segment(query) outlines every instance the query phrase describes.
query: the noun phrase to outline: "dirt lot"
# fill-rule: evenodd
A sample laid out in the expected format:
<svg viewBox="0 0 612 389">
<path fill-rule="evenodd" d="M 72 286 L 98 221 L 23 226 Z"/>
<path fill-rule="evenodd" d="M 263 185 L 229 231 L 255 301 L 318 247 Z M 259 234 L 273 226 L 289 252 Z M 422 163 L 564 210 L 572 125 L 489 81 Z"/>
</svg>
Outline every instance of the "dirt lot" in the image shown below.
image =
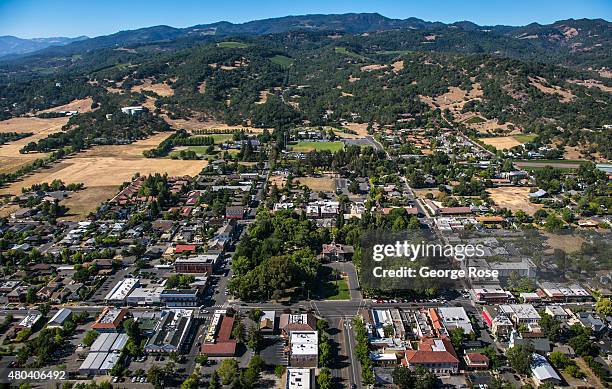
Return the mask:
<svg viewBox="0 0 612 389">
<path fill-rule="evenodd" d="M 426 193 L 432 193 L 435 199 L 436 197 L 442 193 L 437 189 L 413 189 L 413 193 L 414 192 L 416 197 L 421 198 L 426 198 L 424 197 L 428 194 Z"/>
<path fill-rule="evenodd" d="M 393 71 L 397 73 L 402 70 L 403 70 L 404 66 L 404 62 L 403 60 L 399 60 L 397 61 L 392 63 L 391 65 L 393 69 Z"/>
<path fill-rule="evenodd" d="M 336 187 L 336 179 L 328 177 L 296 177 L 294 180 L 294 184 L 298 184 L 305 185 L 313 191 L 317 192 L 322 191 L 327 192 L 331 192 L 335 191 Z"/>
<path fill-rule="evenodd" d="M 16 171 L 22 166 L 27 164 L 46 155 L 45 153 L 36 153 L 20 154 L 19 150 L 25 146 L 28 142 L 35 142 L 48 136 L 53 133 L 61 131 L 62 126 L 69 122 L 67 117 L 48 119 L 43 119 L 32 117 L 21 117 L 0 121 L 0 132 L 30 132 L 35 135 L 12 142 L 0 146 L 0 173 L 8 173 Z"/>
<path fill-rule="evenodd" d="M 44 110 L 38 112 L 43 113 L 48 112 L 67 111 L 77 111 L 81 113 L 88 112 L 92 111 L 91 106 L 93 102 L 92 98 L 89 97 L 84 99 L 75 100 L 67 104 L 51 108 Z"/>
<path fill-rule="evenodd" d="M 174 128 L 178 129 L 182 128 L 188 130 L 203 130 L 207 129 L 230 130 L 238 131 L 243 130 L 250 133 L 259 133 L 263 132 L 263 128 L 257 128 L 245 126 L 232 126 L 219 122 L 211 120 L 207 120 L 205 121 L 194 118 L 187 119 L 171 119 L 163 115 L 163 119 Z"/>
<path fill-rule="evenodd" d="M 500 207 L 506 208 L 514 212 L 521 210 L 525 211 L 528 215 L 533 215 L 535 211 L 541 208 L 542 204 L 532 204 L 529 200 L 528 194 L 530 193 L 530 188 L 526 187 L 499 187 L 497 188 L 493 188 L 487 189 L 487 191 L 494 202 Z"/>
<path fill-rule="evenodd" d="M 548 251 L 552 252 L 553 249 L 561 249 L 567 253 L 571 253 L 576 251 L 581 248 L 582 243 L 585 242 L 583 238 L 576 234 L 555 234 L 547 232 L 543 232 L 543 234 L 546 238 L 547 243 L 550 248 Z"/>
<path fill-rule="evenodd" d="M 286 176 L 282 175 L 271 175 L 269 178 L 269 187 L 271 187 L 275 185 L 280 189 L 284 187 L 286 183 Z"/>
<path fill-rule="evenodd" d="M 506 137 L 500 137 L 480 138 L 484 143 L 492 146 L 499 150 L 508 149 L 523 144 L 510 135 Z"/>
<path fill-rule="evenodd" d="M 114 194 L 120 184 L 126 181 L 130 181 L 134 174 L 138 172 L 143 175 L 159 172 L 171 175 L 197 175 L 206 165 L 206 161 L 198 160 L 147 159 L 142 156 L 142 151 L 156 146 L 170 133 L 157 134 L 150 138 L 136 142 L 130 145 L 100 146 L 63 160 L 50 168 L 39 171 L 26 177 L 21 181 L 12 184 L 7 187 L 0 189 L 0 194 L 13 194 L 20 193 L 22 187 L 28 187 L 35 183 L 50 182 L 55 179 L 59 179 L 67 183 L 84 183 L 86 188 L 67 200 L 65 204 L 74 206 L 70 214 L 85 215 L 94 210 L 98 204 L 106 200 Z"/>
<path fill-rule="evenodd" d="M 148 91 L 153 92 L 162 97 L 172 96 L 174 94 L 174 90 L 166 83 L 152 83 L 152 80 L 148 79 L 142 84 L 132 87 L 132 92 L 138 93 L 142 91 Z"/>
</svg>

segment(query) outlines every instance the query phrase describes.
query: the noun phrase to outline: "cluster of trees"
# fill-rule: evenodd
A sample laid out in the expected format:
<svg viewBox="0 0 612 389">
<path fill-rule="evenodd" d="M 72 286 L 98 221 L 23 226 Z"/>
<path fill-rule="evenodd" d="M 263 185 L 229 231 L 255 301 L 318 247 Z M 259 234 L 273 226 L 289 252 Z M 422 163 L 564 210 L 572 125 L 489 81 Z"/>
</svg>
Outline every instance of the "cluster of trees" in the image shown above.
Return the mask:
<svg viewBox="0 0 612 389">
<path fill-rule="evenodd" d="M 405 366 L 396 366 L 392 372 L 393 382 L 399 389 L 411 389 L 415 388 L 422 389 L 432 389 L 438 387 L 438 379 L 432 371 L 419 367 L 413 370 Z"/>
<path fill-rule="evenodd" d="M 232 388 L 250 388 L 255 387 L 261 376 L 265 363 L 263 359 L 259 355 L 255 355 L 251 359 L 246 369 L 240 370 L 237 359 L 226 359 L 222 361 L 217 369 L 213 372 L 209 383 L 208 384 L 208 388 L 213 389 L 220 389 L 224 385 L 231 385 Z"/>
<path fill-rule="evenodd" d="M 328 328 L 328 323 L 324 320 L 320 319 L 317 322 L 319 354 L 319 363 L 320 371 L 317 380 L 318 387 L 322 389 L 331 389 L 333 385 L 331 372 L 332 364 L 335 358 L 335 356 L 332 350 L 332 344 L 327 332 Z"/>
<path fill-rule="evenodd" d="M 0 145 L 10 142 L 25 138 L 26 138 L 33 135 L 33 133 L 29 132 L 2 132 L 4 133 L 0 133 Z"/>
<path fill-rule="evenodd" d="M 70 146 L 72 151 L 77 151 L 89 148 L 94 145 L 105 144 L 123 144 L 130 143 L 138 139 L 145 138 L 157 132 L 169 131 L 170 127 L 163 119 L 149 112 L 144 112 L 137 115 L 122 114 L 119 106 L 107 100 L 101 109 L 71 117 L 67 125 L 63 127 L 64 131 L 51 134 L 37 142 L 30 142 L 20 150 L 21 153 L 38 152 L 47 152 L 60 149 L 66 146 Z M 107 118 L 106 114 L 112 115 Z"/>
<path fill-rule="evenodd" d="M 32 191 L 38 191 L 45 192 L 65 190 L 68 191 L 76 191 L 80 190 L 84 188 L 84 183 L 73 183 L 65 184 L 62 180 L 56 179 L 50 183 L 46 182 L 38 184 L 34 184 L 28 188 L 22 188 L 22 192 L 25 193 Z"/>
<path fill-rule="evenodd" d="M 190 137 L 186 130 L 182 129 L 177 131 L 161 142 L 155 149 L 145 150 L 142 154 L 147 158 L 159 158 L 167 156 L 169 152 L 173 149 L 176 144 L 175 142 L 179 142 Z"/>
<path fill-rule="evenodd" d="M 355 353 L 361 365 L 362 371 L 362 383 L 365 385 L 373 385 L 375 381 L 372 361 L 370 358 L 369 351 L 369 340 L 367 330 L 363 321 L 359 317 L 355 317 L 352 321 L 354 332 L 355 330 L 355 338 L 357 343 L 355 347 Z"/>
<path fill-rule="evenodd" d="M 260 209 L 257 214 L 256 220 L 249 228 L 246 235 L 237 246 L 232 266 L 234 276 L 228 285 L 232 292 L 244 300 L 251 300 L 261 298 L 280 298 L 289 293 L 292 288 L 299 287 L 311 288 L 315 286 L 320 264 L 315 255 L 320 249 L 322 244 L 329 241 L 328 231 L 324 229 L 319 229 L 314 222 L 291 211 L 283 211 L 272 213 L 264 209 Z"/>
</svg>

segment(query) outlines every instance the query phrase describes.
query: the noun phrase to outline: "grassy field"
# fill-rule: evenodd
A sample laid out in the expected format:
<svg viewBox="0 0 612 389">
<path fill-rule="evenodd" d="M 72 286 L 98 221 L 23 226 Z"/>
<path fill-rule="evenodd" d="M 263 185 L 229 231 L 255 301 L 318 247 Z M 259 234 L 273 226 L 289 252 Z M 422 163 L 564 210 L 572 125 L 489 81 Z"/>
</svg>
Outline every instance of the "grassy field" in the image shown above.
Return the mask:
<svg viewBox="0 0 612 389">
<path fill-rule="evenodd" d="M 522 143 L 526 143 L 531 142 L 537 138 L 537 135 L 535 134 L 521 134 L 519 135 L 514 135 L 513 138 Z"/>
<path fill-rule="evenodd" d="M 233 139 L 233 134 L 212 134 L 208 135 L 202 135 L 205 136 L 209 136 L 213 138 L 215 144 L 219 144 L 224 143 L 228 141 L 232 141 Z"/>
<path fill-rule="evenodd" d="M 336 47 L 335 50 L 335 52 L 341 54 L 349 56 L 359 60 L 364 61 L 366 60 L 366 57 L 357 53 L 350 51 L 343 47 Z"/>
<path fill-rule="evenodd" d="M 178 156 L 181 150 L 185 150 L 194 151 L 196 154 L 201 155 L 207 155 L 207 152 L 208 146 L 185 146 L 179 148 L 181 149 L 173 151 L 169 154 L 169 157 Z"/>
<path fill-rule="evenodd" d="M 339 141 L 329 142 L 307 142 L 301 141 L 291 146 L 293 151 L 298 152 L 307 152 L 316 150 L 317 151 L 325 151 L 323 150 L 334 152 L 341 151 L 344 147 L 344 143 Z"/>
<path fill-rule="evenodd" d="M 329 300 L 349 300 L 350 298 L 349 288 L 346 279 L 342 278 L 336 281 L 329 281 L 325 283 L 319 284 L 316 293 L 319 298 L 323 298 Z"/>
<path fill-rule="evenodd" d="M 281 55 L 276 55 L 271 58 L 272 62 L 281 66 L 284 68 L 286 68 L 290 67 L 293 63 L 293 59 L 289 57 Z"/>
<path fill-rule="evenodd" d="M 242 42 L 228 41 L 224 41 L 226 42 L 221 42 L 217 43 L 217 47 L 222 48 L 238 48 L 240 49 L 249 47 L 249 44 L 247 44 Z"/>
</svg>

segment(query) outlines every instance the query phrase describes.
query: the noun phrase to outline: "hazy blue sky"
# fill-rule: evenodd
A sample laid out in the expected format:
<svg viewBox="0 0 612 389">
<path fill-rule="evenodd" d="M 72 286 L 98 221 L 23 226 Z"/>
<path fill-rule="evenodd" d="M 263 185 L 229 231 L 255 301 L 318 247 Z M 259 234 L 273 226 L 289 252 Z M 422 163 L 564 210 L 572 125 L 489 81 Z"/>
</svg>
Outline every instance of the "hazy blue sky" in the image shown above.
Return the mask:
<svg viewBox="0 0 612 389">
<path fill-rule="evenodd" d="M 414 1 L 370 0 L 285 0 L 281 1 L 257 0 L 208 1 L 204 0 L 122 0 L 0 0 L 0 35 L 12 35 L 28 38 L 35 37 L 87 35 L 92 36 L 104 35 L 124 30 L 163 24 L 178 27 L 183 27 L 220 21 L 240 22 L 271 17 L 317 13 L 377 12 L 387 17 L 398 18 L 416 17 L 431 21 L 453 22 L 463 20 L 469 20 L 482 25 L 502 24 L 513 25 L 523 25 L 531 22 L 550 23 L 557 20 L 571 18 L 601 18 L 612 20 L 612 0 L 460 0 Z"/>
</svg>

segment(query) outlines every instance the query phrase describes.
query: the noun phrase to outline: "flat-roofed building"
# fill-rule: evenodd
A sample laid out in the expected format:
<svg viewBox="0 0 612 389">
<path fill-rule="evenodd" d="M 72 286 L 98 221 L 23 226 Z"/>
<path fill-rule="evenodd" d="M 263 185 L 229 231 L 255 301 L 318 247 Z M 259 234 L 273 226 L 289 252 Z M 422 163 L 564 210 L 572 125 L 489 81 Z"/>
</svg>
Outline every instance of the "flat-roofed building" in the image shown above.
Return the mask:
<svg viewBox="0 0 612 389">
<path fill-rule="evenodd" d="M 30 329 L 32 328 L 42 319 L 43 315 L 39 313 L 35 312 L 31 313 L 29 313 L 17 324 L 16 328 L 20 329 L 24 329 L 26 328 Z"/>
<path fill-rule="evenodd" d="M 314 380 L 314 376 L 312 369 L 304 368 L 287 368 L 285 389 L 308 389 L 315 388 Z"/>
<path fill-rule="evenodd" d="M 290 356 L 289 361 L 291 366 L 298 367 L 311 367 L 316 368 L 318 363 L 318 331 L 292 331 L 289 340 Z"/>
<path fill-rule="evenodd" d="M 157 305 L 161 304 L 161 295 L 165 288 L 162 287 L 151 287 L 149 288 L 135 288 L 127 297 L 127 304 L 132 306 L 141 305 Z"/>
<path fill-rule="evenodd" d="M 196 307 L 199 302 L 199 289 L 166 289 L 161 293 L 160 298 L 161 302 L 168 307 Z"/>
<path fill-rule="evenodd" d="M 188 338 L 188 334 L 191 328 L 192 322 L 192 310 L 176 309 L 178 310 L 166 310 L 162 311 L 161 316 L 153 335 L 150 337 L 145 346 L 145 352 L 152 353 L 179 353 L 183 352 Z"/>
<path fill-rule="evenodd" d="M 187 258 L 177 258 L 174 263 L 175 271 L 178 273 L 195 273 L 199 274 L 201 273 L 209 275 L 213 273 L 217 265 L 220 254 L 203 254 Z"/>
<path fill-rule="evenodd" d="M 465 334 L 471 334 L 474 332 L 470 321 L 464 308 L 462 307 L 440 307 L 436 309 L 438 313 L 443 325 L 449 332 L 456 328 L 462 328 Z"/>
<path fill-rule="evenodd" d="M 207 330 L 204 340 L 204 342 L 201 346 L 201 352 L 209 356 L 218 357 L 230 357 L 236 354 L 237 341 L 232 338 L 232 332 L 234 321 L 233 316 L 228 316 L 226 310 L 216 310 Z"/>
<path fill-rule="evenodd" d="M 104 301 L 108 304 L 118 305 L 125 304 L 127 297 L 135 288 L 139 286 L 139 280 L 136 278 L 127 278 L 118 282 L 109 292 L 105 297 Z"/>
<path fill-rule="evenodd" d="M 507 305 L 500 305 L 499 308 L 503 312 L 511 319 L 513 323 L 517 326 L 524 324 L 538 323 L 541 318 L 536 309 L 530 304 L 511 304 Z"/>
</svg>

